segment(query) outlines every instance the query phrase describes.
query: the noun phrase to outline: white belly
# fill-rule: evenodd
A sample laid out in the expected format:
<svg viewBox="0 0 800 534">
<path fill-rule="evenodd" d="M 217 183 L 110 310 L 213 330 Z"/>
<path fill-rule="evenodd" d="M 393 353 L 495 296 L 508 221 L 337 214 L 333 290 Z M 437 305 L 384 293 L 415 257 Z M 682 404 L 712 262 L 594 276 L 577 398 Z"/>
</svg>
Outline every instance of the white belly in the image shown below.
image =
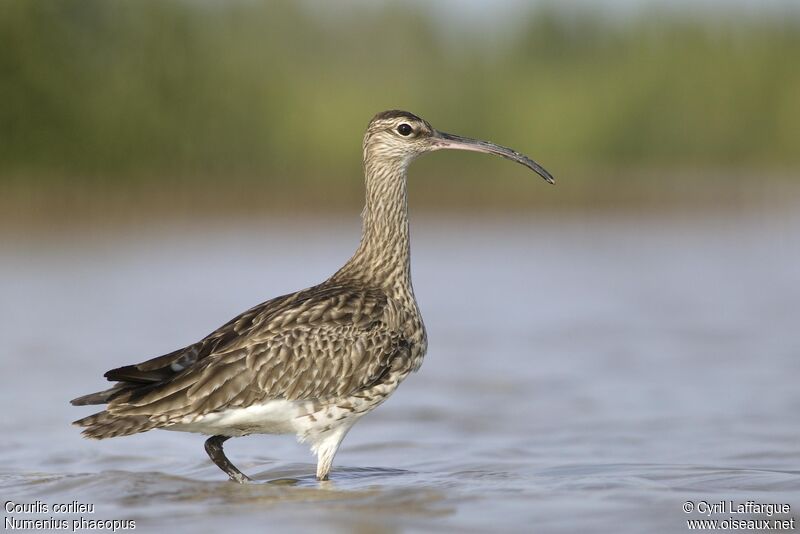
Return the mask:
<svg viewBox="0 0 800 534">
<path fill-rule="evenodd" d="M 302 434 L 309 430 L 310 425 L 306 422 L 308 411 L 307 402 L 301 401 L 271 400 L 266 402 L 242 408 L 230 408 L 223 411 L 207 414 L 193 418 L 193 420 L 172 425 L 164 428 L 170 430 L 201 433 L 210 435 L 241 436 L 252 434 Z"/>
<path fill-rule="evenodd" d="M 238 407 L 199 416 L 162 428 L 169 430 L 236 437 L 254 434 L 295 434 L 300 441 L 310 440 L 314 443 L 330 434 L 350 427 L 365 413 L 376 406 L 379 402 L 370 402 L 359 399 L 354 403 L 350 403 L 348 409 L 335 404 L 323 404 L 311 401 L 270 400 L 247 407 Z"/>
</svg>

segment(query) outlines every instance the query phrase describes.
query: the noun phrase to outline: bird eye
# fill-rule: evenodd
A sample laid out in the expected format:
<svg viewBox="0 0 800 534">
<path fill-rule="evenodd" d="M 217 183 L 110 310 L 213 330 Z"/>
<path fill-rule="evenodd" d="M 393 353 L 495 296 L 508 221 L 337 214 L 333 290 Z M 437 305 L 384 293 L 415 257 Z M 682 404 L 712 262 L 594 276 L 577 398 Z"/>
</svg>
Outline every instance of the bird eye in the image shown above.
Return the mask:
<svg viewBox="0 0 800 534">
<path fill-rule="evenodd" d="M 397 132 L 401 135 L 403 136 L 407 136 L 412 133 L 413 129 L 409 124 L 406 123 L 402 123 L 404 124 L 400 124 L 397 128 Z"/>
</svg>

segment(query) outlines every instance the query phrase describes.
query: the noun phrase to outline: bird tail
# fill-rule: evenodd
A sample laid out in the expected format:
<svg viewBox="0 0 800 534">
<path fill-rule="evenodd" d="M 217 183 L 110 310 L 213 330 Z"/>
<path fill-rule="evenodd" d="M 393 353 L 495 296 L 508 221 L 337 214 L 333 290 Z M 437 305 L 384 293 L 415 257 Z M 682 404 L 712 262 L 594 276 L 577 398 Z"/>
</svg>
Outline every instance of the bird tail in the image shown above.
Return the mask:
<svg viewBox="0 0 800 534">
<path fill-rule="evenodd" d="M 90 439 L 103 439 L 121 436 L 125 436 L 147 431 L 159 426 L 159 424 L 151 420 L 149 416 L 137 415 L 128 416 L 120 415 L 114 415 L 105 410 L 73 422 L 74 425 L 86 428 L 82 432 L 83 436 Z"/>
</svg>

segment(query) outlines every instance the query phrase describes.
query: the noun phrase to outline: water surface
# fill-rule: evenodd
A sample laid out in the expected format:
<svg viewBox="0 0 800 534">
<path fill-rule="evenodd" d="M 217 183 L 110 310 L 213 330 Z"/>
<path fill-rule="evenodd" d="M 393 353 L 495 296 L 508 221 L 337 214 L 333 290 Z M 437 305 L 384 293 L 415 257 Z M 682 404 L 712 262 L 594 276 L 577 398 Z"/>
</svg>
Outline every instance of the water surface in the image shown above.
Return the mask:
<svg viewBox="0 0 800 534">
<path fill-rule="evenodd" d="M 413 221 L 413 277 L 431 343 L 421 372 L 410 377 L 386 404 L 354 426 L 339 452 L 330 483 L 316 483 L 311 453 L 288 436 L 255 436 L 229 441 L 225 448 L 233 462 L 263 483 L 245 486 L 230 484 L 205 455 L 200 435 L 159 432 L 97 442 L 83 440 L 69 422 L 90 412 L 68 405 L 68 399 L 103 387 L 104 370 L 145 359 L 193 342 L 244 309 L 267 298 L 321 281 L 347 259 L 357 244 L 357 222 L 287 220 L 109 230 L 101 236 L 64 232 L 49 238 L 3 237 L 0 243 L 0 379 L 4 436 L 0 443 L 0 494 L 5 502 L 94 503 L 96 512 L 84 517 L 135 520 L 138 531 L 208 531 L 234 529 L 387 532 L 402 531 L 685 532 L 687 519 L 704 517 L 681 510 L 685 502 L 732 500 L 791 504 L 791 518 L 800 510 L 800 246 L 800 219 L 795 217 L 617 218 L 599 217 L 576 219 L 421 219 Z"/>
</svg>

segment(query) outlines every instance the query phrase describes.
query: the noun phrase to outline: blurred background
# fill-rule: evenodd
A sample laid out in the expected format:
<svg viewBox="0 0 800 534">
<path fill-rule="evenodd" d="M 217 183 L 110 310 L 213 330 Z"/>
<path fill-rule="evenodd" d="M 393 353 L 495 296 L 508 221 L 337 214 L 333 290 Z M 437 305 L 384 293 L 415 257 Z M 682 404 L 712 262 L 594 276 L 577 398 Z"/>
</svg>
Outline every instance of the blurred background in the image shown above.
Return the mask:
<svg viewBox="0 0 800 534">
<path fill-rule="evenodd" d="M 738 207 L 754 202 L 785 200 L 785 187 L 796 186 L 800 164 L 800 9 L 796 2 L 717 1 L 497 2 L 329 2 L 179 1 L 106 2 L 102 1 L 31 2 L 11 0 L 0 4 L 0 217 L 5 222 L 39 223 L 83 217 L 116 218 L 211 214 L 354 210 L 361 204 L 360 143 L 365 126 L 375 112 L 396 107 L 416 112 L 440 129 L 510 145 L 540 161 L 560 179 L 556 190 L 534 189 L 518 169 L 476 156 L 439 155 L 425 159 L 413 169 L 412 206 L 420 210 L 574 210 L 666 206 Z"/>
<path fill-rule="evenodd" d="M 419 1 L 3 0 L 0 4 L 0 405 L 0 417 L 0 494 L 18 502 L 95 502 L 98 518 L 134 518 L 143 531 L 201 532 L 239 527 L 349 532 L 515 532 L 533 524 L 547 532 L 686 532 L 685 501 L 734 500 L 792 504 L 791 518 L 800 510 L 800 336 L 800 2 L 793 0 Z M 414 286 L 431 340 L 425 364 L 386 403 L 352 430 L 338 453 L 330 486 L 318 487 L 309 450 L 289 437 L 257 436 L 225 443 L 231 461 L 266 484 L 235 488 L 205 456 L 201 437 L 163 431 L 98 442 L 84 441 L 69 422 L 90 413 L 67 400 L 104 387 L 103 371 L 184 347 L 260 301 L 321 282 L 344 263 L 358 245 L 363 191 L 360 140 L 371 116 L 391 107 L 413 111 L 446 132 L 494 141 L 528 154 L 557 176 L 555 187 L 508 160 L 454 151 L 424 156 L 409 169 Z"/>
</svg>

